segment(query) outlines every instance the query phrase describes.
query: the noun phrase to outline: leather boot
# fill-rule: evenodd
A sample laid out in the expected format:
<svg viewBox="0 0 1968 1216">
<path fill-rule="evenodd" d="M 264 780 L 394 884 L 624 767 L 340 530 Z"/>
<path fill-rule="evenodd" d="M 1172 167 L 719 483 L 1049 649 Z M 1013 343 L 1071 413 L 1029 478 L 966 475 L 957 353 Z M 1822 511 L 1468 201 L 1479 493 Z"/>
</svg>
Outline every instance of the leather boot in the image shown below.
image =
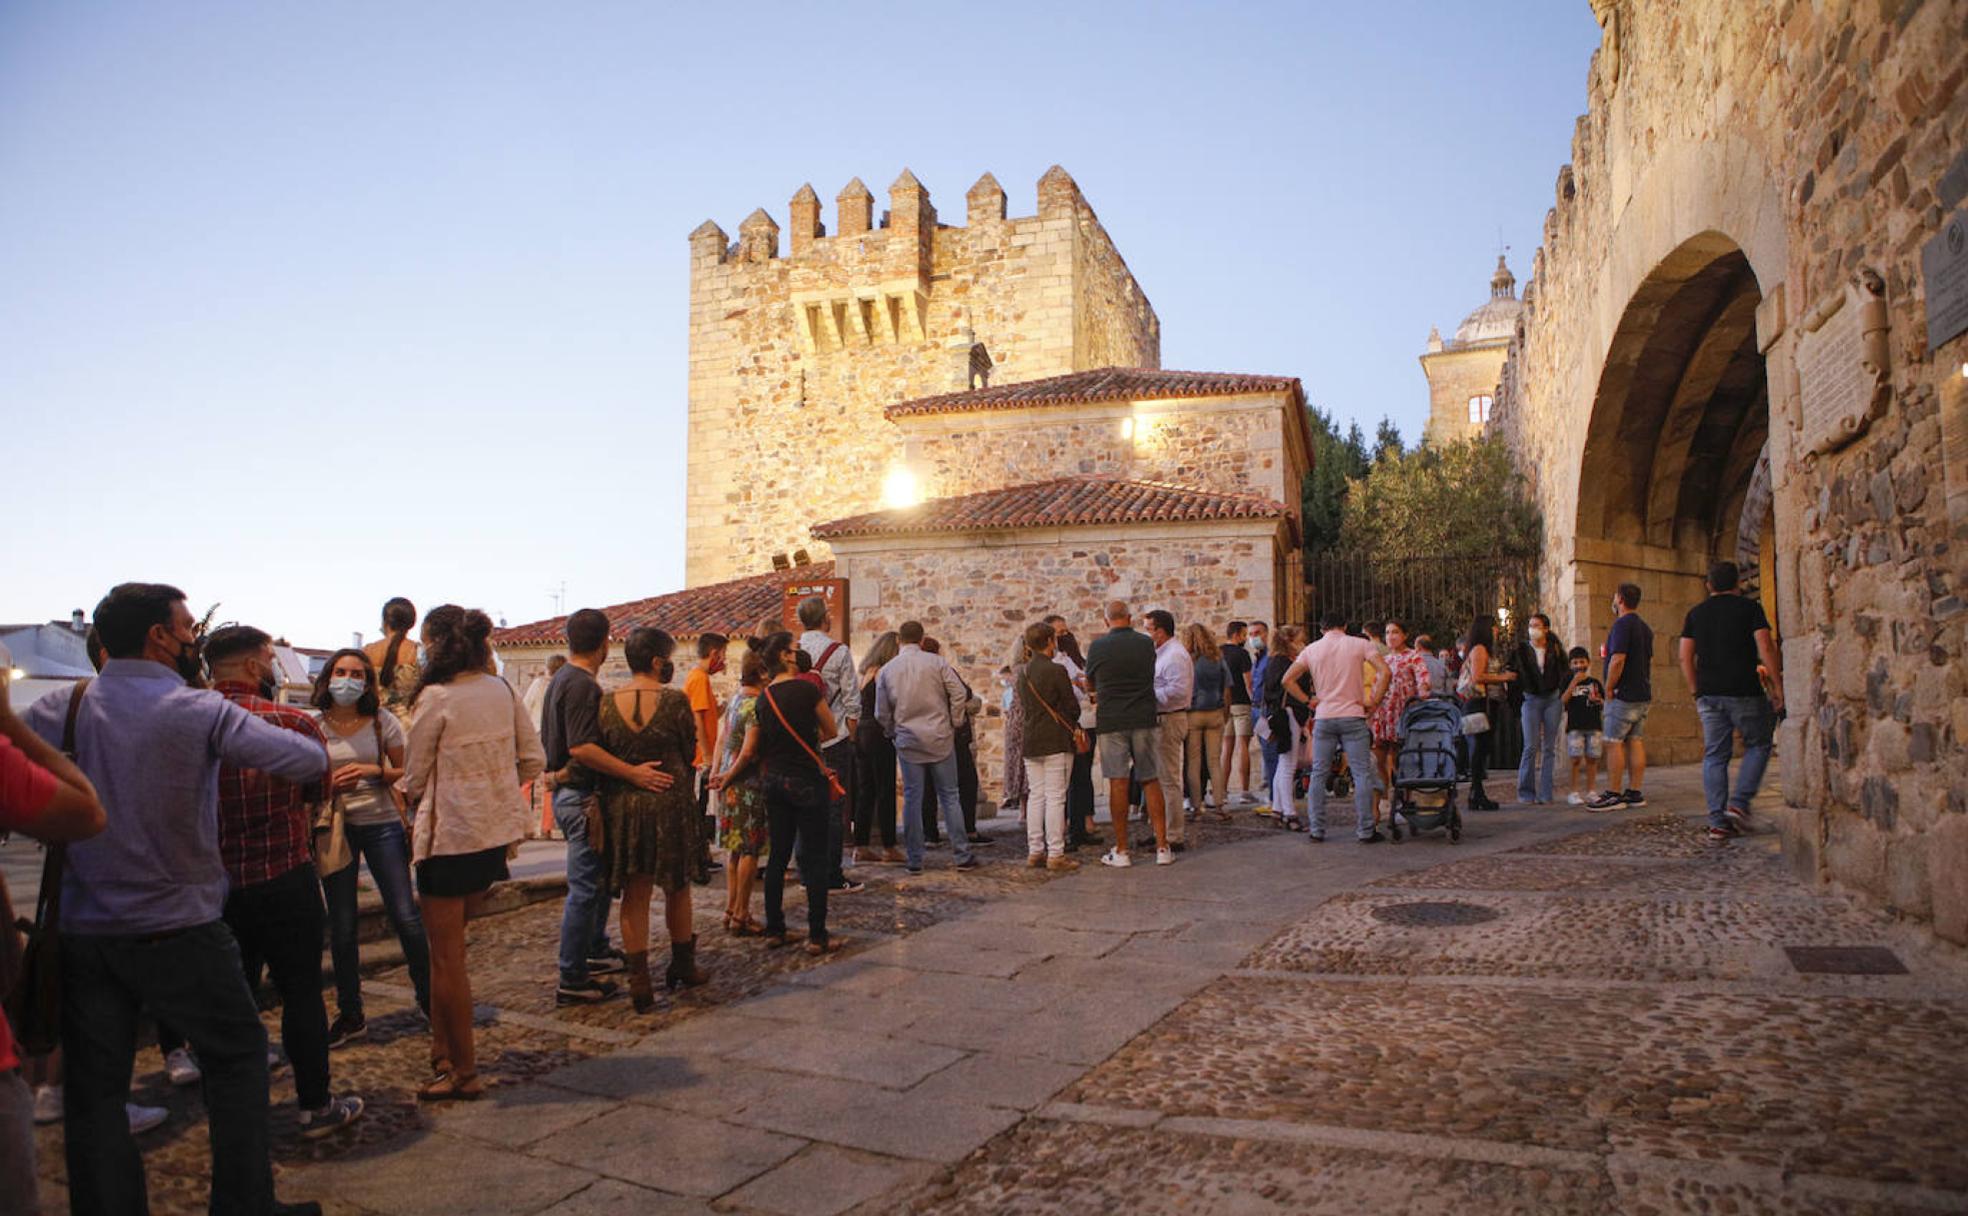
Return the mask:
<svg viewBox="0 0 1968 1216">
<path fill-rule="evenodd" d="M 627 975 L 630 988 L 633 1008 L 639 1013 L 647 1013 L 653 1010 L 656 1004 L 647 950 L 631 952 L 627 956 Z"/>
<path fill-rule="evenodd" d="M 696 954 L 697 938 L 695 934 L 687 941 L 673 941 L 671 957 L 666 973 L 666 988 L 672 991 L 681 986 L 701 986 L 709 981 L 710 975 L 696 966 Z"/>
</svg>

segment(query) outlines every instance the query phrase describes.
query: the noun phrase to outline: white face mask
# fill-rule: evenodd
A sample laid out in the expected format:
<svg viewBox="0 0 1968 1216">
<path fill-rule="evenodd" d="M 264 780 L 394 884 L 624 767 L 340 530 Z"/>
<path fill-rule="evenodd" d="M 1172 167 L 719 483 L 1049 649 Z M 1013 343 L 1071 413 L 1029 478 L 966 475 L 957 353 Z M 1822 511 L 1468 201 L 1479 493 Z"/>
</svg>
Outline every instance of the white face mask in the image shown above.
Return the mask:
<svg viewBox="0 0 1968 1216">
<path fill-rule="evenodd" d="M 1532 642 L 1542 644 L 1545 640 L 1547 636 L 1547 631 L 1541 626 L 1534 625 L 1528 628 L 1528 635 Z"/>
<path fill-rule="evenodd" d="M 329 693 L 336 705 L 346 708 L 356 703 L 366 689 L 366 681 L 358 677 L 343 677 L 330 680 Z"/>
</svg>

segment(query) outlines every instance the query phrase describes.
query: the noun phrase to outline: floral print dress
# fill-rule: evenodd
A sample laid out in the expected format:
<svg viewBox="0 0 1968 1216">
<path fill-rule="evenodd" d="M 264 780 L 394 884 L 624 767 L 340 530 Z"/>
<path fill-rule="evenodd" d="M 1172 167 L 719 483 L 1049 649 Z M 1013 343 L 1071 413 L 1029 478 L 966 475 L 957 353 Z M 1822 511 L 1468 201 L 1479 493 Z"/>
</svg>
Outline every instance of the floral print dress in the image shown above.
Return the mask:
<svg viewBox="0 0 1968 1216">
<path fill-rule="evenodd" d="M 719 844 L 728 851 L 739 856 L 764 856 L 769 846 L 766 810 L 763 792 L 758 782 L 761 767 L 756 759 L 744 776 L 724 786 L 718 806 Z M 757 722 L 757 692 L 742 689 L 727 705 L 721 729 L 717 772 L 725 770 L 740 752 L 746 735 Z"/>
<path fill-rule="evenodd" d="M 1371 714 L 1370 722 L 1373 738 L 1376 743 L 1392 745 L 1399 741 L 1401 718 L 1408 703 L 1424 695 L 1427 678 L 1421 652 L 1412 648 L 1399 652 L 1389 652 L 1385 657 L 1390 673 L 1389 688 Z"/>
</svg>

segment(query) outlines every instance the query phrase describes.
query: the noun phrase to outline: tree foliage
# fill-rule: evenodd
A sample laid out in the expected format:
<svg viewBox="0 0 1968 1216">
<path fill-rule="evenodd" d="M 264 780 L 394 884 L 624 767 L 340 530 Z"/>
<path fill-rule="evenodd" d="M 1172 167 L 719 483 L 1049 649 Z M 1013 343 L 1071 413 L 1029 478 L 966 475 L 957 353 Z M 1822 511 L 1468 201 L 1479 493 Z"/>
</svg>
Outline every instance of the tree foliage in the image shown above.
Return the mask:
<svg viewBox="0 0 1968 1216">
<path fill-rule="evenodd" d="M 1341 547 L 1382 557 L 1472 557 L 1535 551 L 1541 536 L 1540 518 L 1528 495 L 1528 488 L 1500 438 L 1488 436 L 1436 446 L 1426 445 L 1376 462 L 1347 486 L 1339 532 Z"/>
<path fill-rule="evenodd" d="M 1308 420 L 1312 435 L 1312 471 L 1305 477 L 1302 488 L 1302 512 L 1306 553 L 1313 555 L 1330 551 L 1341 546 L 1344 514 L 1349 481 L 1364 476 L 1370 463 L 1363 435 L 1355 422 L 1344 436 L 1339 433 L 1331 416 L 1319 407 L 1308 407 Z"/>
</svg>

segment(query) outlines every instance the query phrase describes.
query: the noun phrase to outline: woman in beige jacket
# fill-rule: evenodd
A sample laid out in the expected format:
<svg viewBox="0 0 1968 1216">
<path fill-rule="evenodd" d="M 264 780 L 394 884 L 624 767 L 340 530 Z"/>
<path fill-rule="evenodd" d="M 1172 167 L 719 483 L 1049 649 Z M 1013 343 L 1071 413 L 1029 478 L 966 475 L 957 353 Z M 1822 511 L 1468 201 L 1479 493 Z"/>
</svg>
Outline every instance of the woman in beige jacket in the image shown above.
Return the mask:
<svg viewBox="0 0 1968 1216">
<path fill-rule="evenodd" d="M 415 695 L 403 787 L 416 812 L 412 833 L 412 857 L 430 949 L 431 1010 L 433 1079 L 417 1092 L 420 1100 L 477 1099 L 484 1091 L 477 1078 L 472 1023 L 473 1004 L 465 957 L 467 907 L 495 882 L 506 879 L 509 851 L 524 835 L 531 815 L 519 789 L 544 769 L 544 754 L 536 730 L 517 695 L 500 677 L 489 674 L 491 620 L 482 612 L 445 604 L 426 615 L 423 631 L 427 662 Z"/>
</svg>

